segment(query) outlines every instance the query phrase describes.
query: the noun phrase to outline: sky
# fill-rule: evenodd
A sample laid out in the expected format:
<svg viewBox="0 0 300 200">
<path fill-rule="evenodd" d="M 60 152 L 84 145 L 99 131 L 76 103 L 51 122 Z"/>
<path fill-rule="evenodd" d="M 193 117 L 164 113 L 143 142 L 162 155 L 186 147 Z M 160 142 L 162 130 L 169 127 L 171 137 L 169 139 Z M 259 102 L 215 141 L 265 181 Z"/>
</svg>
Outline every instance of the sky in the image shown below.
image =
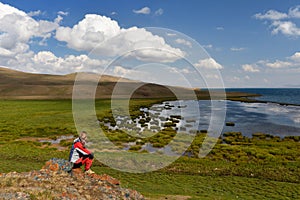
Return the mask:
<svg viewBox="0 0 300 200">
<path fill-rule="evenodd" d="M 264 87 L 300 87 L 300 0 L 275 0 L 271 1 L 251 0 L 229 0 L 225 1 L 217 0 L 147 0 L 95 0 L 91 1 L 77 0 L 0 0 L 0 66 L 26 72 L 52 74 L 67 74 L 82 71 L 118 76 L 148 82 L 189 87 L 225 87 L 229 88 L 244 87 L 249 88 Z"/>
</svg>

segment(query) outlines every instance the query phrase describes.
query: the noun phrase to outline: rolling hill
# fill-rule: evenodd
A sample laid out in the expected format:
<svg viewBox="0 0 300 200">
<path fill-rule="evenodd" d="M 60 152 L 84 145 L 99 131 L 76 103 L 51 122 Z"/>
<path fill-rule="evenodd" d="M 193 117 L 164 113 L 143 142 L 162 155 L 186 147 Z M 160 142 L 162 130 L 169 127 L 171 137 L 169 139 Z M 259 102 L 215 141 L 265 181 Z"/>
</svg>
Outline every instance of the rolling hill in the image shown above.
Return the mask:
<svg viewBox="0 0 300 200">
<path fill-rule="evenodd" d="M 5 68 L 0 68 L 0 98 L 3 99 L 68 99 L 72 98 L 73 88 L 77 73 L 62 75 L 36 74 L 18 71 Z M 96 98 L 110 98 L 114 88 L 117 83 L 122 85 L 122 88 L 130 89 L 138 87 L 132 96 L 134 98 L 147 98 L 174 97 L 173 93 L 166 87 L 161 85 L 148 83 L 144 83 L 107 75 L 102 75 L 97 86 Z M 89 73 L 85 73 L 87 83 L 93 81 L 98 81 L 100 75 Z M 186 88 L 172 87 L 173 89 L 184 93 L 192 91 Z M 122 94 L 118 97 L 122 98 Z"/>
<path fill-rule="evenodd" d="M 0 67 L 0 99 L 72 99 L 73 87 L 78 73 L 74 73 L 65 75 L 36 74 L 23 72 Z M 102 75 L 99 80 L 99 75 L 91 73 L 85 73 L 79 72 L 85 77 L 82 81 L 87 82 L 82 84 L 88 84 L 92 83 L 97 85 L 97 90 L 95 96 L 96 99 L 110 98 L 117 83 L 118 85 L 119 83 L 124 90 L 123 94 L 119 93 L 116 97 L 121 98 L 127 97 L 129 91 L 134 91 L 130 98 L 170 98 L 175 97 L 174 93 L 179 94 L 183 97 L 188 99 L 195 94 L 196 94 L 199 99 L 203 99 L 218 98 L 220 94 L 217 90 L 209 93 L 207 90 L 203 90 L 187 88 L 160 85 L 152 83 L 147 83 L 106 75 Z M 226 98 L 254 96 L 253 94 L 248 94 L 236 92 L 228 93 Z"/>
</svg>

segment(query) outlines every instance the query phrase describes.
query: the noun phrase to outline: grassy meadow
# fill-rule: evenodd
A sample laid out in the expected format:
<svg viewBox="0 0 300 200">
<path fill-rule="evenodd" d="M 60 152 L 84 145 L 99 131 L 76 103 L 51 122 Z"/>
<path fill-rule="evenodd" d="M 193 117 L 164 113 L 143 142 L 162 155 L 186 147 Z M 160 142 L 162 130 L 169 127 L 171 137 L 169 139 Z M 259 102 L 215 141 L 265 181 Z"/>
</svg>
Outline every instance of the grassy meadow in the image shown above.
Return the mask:
<svg viewBox="0 0 300 200">
<path fill-rule="evenodd" d="M 92 168 L 96 173 L 106 173 L 120 180 L 122 186 L 138 190 L 148 199 L 300 199 L 300 137 L 279 138 L 261 133 L 256 133 L 250 138 L 243 137 L 241 133 L 237 132 L 226 133 L 223 137 L 219 139 L 213 150 L 205 158 L 199 159 L 193 152 L 198 152 L 206 132 L 198 132 L 192 144 L 187 151 L 191 152 L 191 157 L 183 156 L 169 166 L 157 171 L 139 174 L 122 172 L 111 169 L 96 160 Z M 72 114 L 72 100 L 0 100 L 0 159 L 0 173 L 15 171 L 27 171 L 40 169 L 49 158 L 55 157 L 67 159 L 71 142 L 62 140 L 59 145 L 64 148 L 59 149 L 49 142 L 38 142 L 42 139 L 56 139 L 61 136 L 70 135 L 77 136 Z M 165 130 L 149 138 L 140 141 L 141 143 L 149 142 L 158 146 L 167 144 L 175 134 L 167 126 Z M 161 99 L 131 99 L 130 104 L 130 113 L 133 118 L 140 114 L 139 108 L 148 106 L 164 101 Z M 110 100 L 96 100 L 97 118 L 102 119 L 106 118 L 112 121 L 110 106 Z M 116 145 L 120 145 L 124 142 L 137 140 L 120 131 L 107 130 L 106 134 Z M 138 151 L 140 146 L 133 147 L 130 151 Z"/>
</svg>

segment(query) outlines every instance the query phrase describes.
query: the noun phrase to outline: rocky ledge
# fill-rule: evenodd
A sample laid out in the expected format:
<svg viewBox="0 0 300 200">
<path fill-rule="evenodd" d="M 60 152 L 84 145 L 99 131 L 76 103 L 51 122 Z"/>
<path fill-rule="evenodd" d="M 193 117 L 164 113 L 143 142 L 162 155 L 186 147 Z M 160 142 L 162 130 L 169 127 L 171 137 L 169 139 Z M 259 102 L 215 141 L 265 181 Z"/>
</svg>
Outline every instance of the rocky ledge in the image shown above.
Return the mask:
<svg viewBox="0 0 300 200">
<path fill-rule="evenodd" d="M 69 174 L 70 167 L 68 162 L 62 159 L 52 159 L 47 161 L 43 168 L 37 171 L 24 172 L 20 173 L 14 172 L 0 174 L 0 199 L 20 199 L 24 200 L 31 199 L 39 199 L 43 200 L 48 199 L 63 199 L 61 200 L 89 199 L 114 200 L 119 199 L 130 200 L 128 199 L 140 200 L 144 199 L 143 195 L 134 190 L 123 188 L 120 186 L 120 182 L 116 179 L 106 174 L 100 175 L 96 174 L 84 174 L 81 169 L 73 170 L 73 172 Z"/>
</svg>

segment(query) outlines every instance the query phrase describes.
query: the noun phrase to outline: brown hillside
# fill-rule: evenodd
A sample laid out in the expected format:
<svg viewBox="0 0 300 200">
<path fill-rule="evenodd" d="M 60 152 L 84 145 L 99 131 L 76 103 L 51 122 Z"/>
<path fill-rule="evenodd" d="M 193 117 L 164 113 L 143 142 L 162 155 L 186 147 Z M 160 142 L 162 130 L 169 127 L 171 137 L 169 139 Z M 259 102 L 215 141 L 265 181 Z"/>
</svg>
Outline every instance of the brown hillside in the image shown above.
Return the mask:
<svg viewBox="0 0 300 200">
<path fill-rule="evenodd" d="M 5 68 L 0 68 L 0 99 L 72 99 L 74 81 L 78 74 L 79 73 L 74 73 L 66 75 L 35 74 L 22 72 Z M 133 98 L 166 98 L 175 97 L 174 93 L 179 94 L 183 97 L 189 99 L 196 94 L 199 99 L 208 99 L 212 98 L 216 99 L 224 99 L 225 97 L 221 95 L 219 91 L 215 90 L 210 93 L 206 90 L 195 90 L 187 88 L 166 86 L 150 83 L 145 83 L 107 75 L 102 75 L 99 81 L 99 75 L 91 73 L 82 73 L 79 75 L 84 75 L 84 79 L 80 83 L 89 85 L 91 83 L 98 85 L 95 98 L 99 99 L 104 98 L 110 98 L 114 89 L 115 89 L 116 84 L 120 84 L 122 88 L 121 93 L 114 97 L 121 98 L 128 98 L 128 91 L 135 91 L 131 96 Z M 256 95 L 237 92 L 226 93 L 227 98 L 237 99 L 235 98 L 242 97 L 254 96 Z M 89 90 L 85 89 L 80 92 L 90 92 Z"/>
<path fill-rule="evenodd" d="M 0 68 L 0 98 L 3 99 L 68 99 L 72 98 L 73 86 L 77 73 L 65 75 L 59 75 L 39 74 L 27 73 L 4 68 Z M 113 90 L 117 82 L 124 88 L 124 95 L 120 94 L 120 98 L 124 97 L 128 93 L 125 91 L 132 90 L 142 83 L 113 76 L 103 75 L 99 81 L 96 94 L 96 98 L 110 98 Z M 155 84 L 149 84 L 143 83 L 141 87 L 136 90 L 132 97 L 137 98 L 146 98 L 173 97 L 173 93 L 167 88 L 163 86 Z M 87 82 L 94 81 L 98 81 L 99 75 L 90 73 L 85 73 L 86 80 Z M 182 92 L 191 91 L 183 88 L 173 88 Z"/>
</svg>

